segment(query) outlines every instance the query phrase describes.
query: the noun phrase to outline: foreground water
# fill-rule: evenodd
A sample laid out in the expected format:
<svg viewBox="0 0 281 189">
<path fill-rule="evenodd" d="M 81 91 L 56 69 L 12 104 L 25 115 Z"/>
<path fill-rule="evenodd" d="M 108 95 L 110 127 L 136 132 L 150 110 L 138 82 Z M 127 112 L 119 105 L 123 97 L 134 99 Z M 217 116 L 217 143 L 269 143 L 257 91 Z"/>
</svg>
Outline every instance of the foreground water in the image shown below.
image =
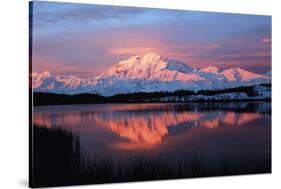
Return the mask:
<svg viewBox="0 0 281 189">
<path fill-rule="evenodd" d="M 129 154 L 143 153 L 149 156 L 154 154 L 166 156 L 180 157 L 182 155 L 198 153 L 204 154 L 208 156 L 214 156 L 225 155 L 240 158 L 247 156 L 271 155 L 271 104 L 267 102 L 242 102 L 240 103 L 200 103 L 178 104 L 174 103 L 148 104 L 105 104 L 83 105 L 49 106 L 35 107 L 34 110 L 33 120 L 34 124 L 49 128 L 60 127 L 70 130 L 79 136 L 82 152 L 89 157 L 94 157 L 98 155 L 108 155 L 118 157 Z"/>
</svg>

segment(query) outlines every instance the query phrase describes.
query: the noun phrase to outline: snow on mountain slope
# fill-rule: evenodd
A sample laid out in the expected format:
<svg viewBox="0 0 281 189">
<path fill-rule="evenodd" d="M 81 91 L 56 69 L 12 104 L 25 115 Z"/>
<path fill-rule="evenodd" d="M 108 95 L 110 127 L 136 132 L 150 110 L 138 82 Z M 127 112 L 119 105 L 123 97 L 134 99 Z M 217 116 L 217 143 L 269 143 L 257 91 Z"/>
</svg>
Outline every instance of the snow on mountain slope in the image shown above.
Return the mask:
<svg viewBox="0 0 281 189">
<path fill-rule="evenodd" d="M 270 83 L 271 81 L 270 77 L 269 76 L 265 76 L 261 74 L 258 74 L 250 72 L 240 68 L 232 68 L 225 70 L 220 73 L 221 74 L 225 77 L 228 82 L 228 84 L 233 85 L 231 86 L 236 87 L 242 85 L 254 85 L 264 83 Z"/>
<path fill-rule="evenodd" d="M 257 74 L 244 70 L 240 68 L 231 68 L 224 71 L 220 73 L 223 74 L 228 81 L 247 81 L 255 79 L 264 78 L 263 75 Z"/>
<path fill-rule="evenodd" d="M 70 94 L 74 94 L 88 92 L 87 87 L 89 87 L 92 83 L 91 81 L 83 79 L 73 76 L 56 76 L 52 74 L 48 71 L 42 73 L 41 74 L 35 73 L 32 74 L 32 86 L 34 90 L 34 91 L 45 92 L 61 93 Z"/>
<path fill-rule="evenodd" d="M 263 74 L 263 75 L 271 77 L 272 75 L 272 71 L 269 71 Z"/>
<path fill-rule="evenodd" d="M 193 69 L 189 66 L 181 62 L 165 58 L 157 54 L 149 53 L 142 57 L 138 56 L 133 56 L 126 60 L 120 62 L 100 75 L 89 79 L 83 79 L 73 76 L 55 76 L 49 72 L 45 72 L 40 74 L 36 73 L 32 73 L 32 86 L 34 91 L 60 93 L 72 94 L 85 93 L 97 93 L 105 96 L 109 96 L 117 94 L 140 92 L 172 91 L 179 90 L 196 90 L 194 91 L 205 89 L 219 89 L 258 84 L 271 82 L 271 77 L 265 75 L 257 74 L 238 68 L 232 68 L 219 72 L 218 68 L 211 66 L 201 69 Z"/>
<path fill-rule="evenodd" d="M 148 53 L 142 58 L 138 56 L 133 56 L 126 60 L 120 62 L 114 66 L 109 70 L 98 76 L 98 79 L 102 79 L 110 77 L 116 79 L 124 80 L 141 79 L 155 80 L 156 79 L 167 80 L 171 80 L 177 77 L 176 73 L 187 73 L 192 71 L 192 68 L 180 62 L 163 58 L 159 55 L 152 53 Z"/>
<path fill-rule="evenodd" d="M 211 73 L 216 74 L 220 71 L 219 70 L 217 67 L 213 66 L 209 66 L 205 68 L 199 70 L 200 72 Z"/>
</svg>

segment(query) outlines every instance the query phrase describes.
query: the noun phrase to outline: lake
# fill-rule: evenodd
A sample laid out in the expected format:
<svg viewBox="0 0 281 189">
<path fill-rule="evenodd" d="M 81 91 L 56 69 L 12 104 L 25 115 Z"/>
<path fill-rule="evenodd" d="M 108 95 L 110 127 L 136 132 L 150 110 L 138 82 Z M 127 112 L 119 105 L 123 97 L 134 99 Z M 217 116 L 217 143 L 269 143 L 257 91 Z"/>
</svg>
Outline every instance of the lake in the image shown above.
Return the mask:
<svg viewBox="0 0 281 189">
<path fill-rule="evenodd" d="M 149 157 L 159 155 L 171 158 L 179 158 L 187 154 L 203 154 L 207 157 L 211 157 L 228 156 L 234 158 L 265 156 L 271 157 L 271 102 L 250 102 L 216 103 L 212 103 L 155 103 L 139 104 L 103 104 L 81 105 L 66 105 L 34 107 L 34 111 L 33 120 L 34 124 L 51 129 L 56 127 L 60 127 L 71 131 L 79 136 L 81 148 L 81 151 L 89 157 L 94 157 L 98 155 L 108 155 L 119 160 L 128 155 L 140 154 L 144 154 Z"/>
</svg>

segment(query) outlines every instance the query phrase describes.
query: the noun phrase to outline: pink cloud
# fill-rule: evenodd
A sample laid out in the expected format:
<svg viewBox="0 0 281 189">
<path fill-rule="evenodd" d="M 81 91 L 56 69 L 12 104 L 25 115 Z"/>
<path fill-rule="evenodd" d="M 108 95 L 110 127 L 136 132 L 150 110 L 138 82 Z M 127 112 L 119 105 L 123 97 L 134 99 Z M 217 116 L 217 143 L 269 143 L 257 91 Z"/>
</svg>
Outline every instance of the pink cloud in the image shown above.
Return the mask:
<svg viewBox="0 0 281 189">
<path fill-rule="evenodd" d="M 263 43 L 270 43 L 271 41 L 271 39 L 269 38 L 262 38 L 261 41 Z"/>
</svg>

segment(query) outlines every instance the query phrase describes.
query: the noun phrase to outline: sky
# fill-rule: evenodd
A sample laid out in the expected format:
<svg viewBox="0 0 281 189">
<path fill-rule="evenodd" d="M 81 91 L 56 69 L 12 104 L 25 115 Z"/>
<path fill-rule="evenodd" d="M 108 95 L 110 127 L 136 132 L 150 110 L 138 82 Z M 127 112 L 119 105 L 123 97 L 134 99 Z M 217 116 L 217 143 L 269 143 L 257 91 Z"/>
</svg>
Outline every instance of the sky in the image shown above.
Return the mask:
<svg viewBox="0 0 281 189">
<path fill-rule="evenodd" d="M 197 11 L 158 9 L 129 7 L 109 6 L 86 4 L 62 3 L 35 1 L 33 5 L 32 17 L 32 58 L 33 72 L 49 71 L 59 75 L 74 75 L 79 77 L 88 78 L 99 75 L 115 64 L 134 55 L 142 56 L 148 52 L 158 53 L 164 57 L 178 60 L 195 68 L 201 68 L 209 66 L 215 66 L 222 70 L 232 67 L 240 67 L 258 73 L 263 73 L 271 70 L 271 16 L 202 12 Z"/>
</svg>

